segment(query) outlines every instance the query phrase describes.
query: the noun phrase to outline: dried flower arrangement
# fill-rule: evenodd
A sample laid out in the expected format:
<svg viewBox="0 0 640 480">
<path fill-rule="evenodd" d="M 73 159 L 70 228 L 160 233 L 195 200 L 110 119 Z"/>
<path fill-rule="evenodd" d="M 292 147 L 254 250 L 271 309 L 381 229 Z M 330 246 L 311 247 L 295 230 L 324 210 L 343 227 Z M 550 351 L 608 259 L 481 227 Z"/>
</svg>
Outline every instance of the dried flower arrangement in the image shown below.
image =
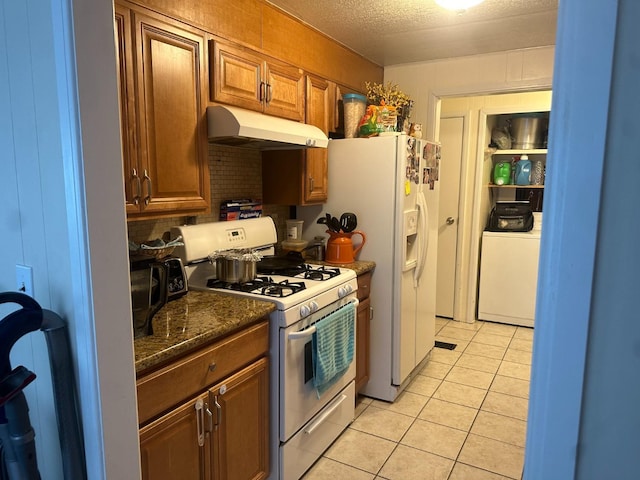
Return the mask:
<svg viewBox="0 0 640 480">
<path fill-rule="evenodd" d="M 398 85 L 391 82 L 384 84 L 365 82 L 365 86 L 367 91 L 367 98 L 370 104 L 377 105 L 385 105 L 395 107 L 399 109 L 412 103 L 410 97 L 398 89 Z"/>
</svg>

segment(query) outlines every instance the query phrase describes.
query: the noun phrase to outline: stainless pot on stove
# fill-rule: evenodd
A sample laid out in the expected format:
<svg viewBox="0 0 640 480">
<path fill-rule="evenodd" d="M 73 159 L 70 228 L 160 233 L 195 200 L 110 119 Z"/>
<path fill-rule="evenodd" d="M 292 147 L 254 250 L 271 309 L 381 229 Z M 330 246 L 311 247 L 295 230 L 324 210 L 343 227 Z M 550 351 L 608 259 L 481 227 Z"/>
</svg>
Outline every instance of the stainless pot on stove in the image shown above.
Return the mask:
<svg viewBox="0 0 640 480">
<path fill-rule="evenodd" d="M 209 256 L 210 261 L 216 265 L 216 276 L 218 280 L 229 283 L 245 283 L 254 280 L 257 274 L 257 263 L 262 257 L 252 249 L 232 249 L 215 252 Z"/>
</svg>

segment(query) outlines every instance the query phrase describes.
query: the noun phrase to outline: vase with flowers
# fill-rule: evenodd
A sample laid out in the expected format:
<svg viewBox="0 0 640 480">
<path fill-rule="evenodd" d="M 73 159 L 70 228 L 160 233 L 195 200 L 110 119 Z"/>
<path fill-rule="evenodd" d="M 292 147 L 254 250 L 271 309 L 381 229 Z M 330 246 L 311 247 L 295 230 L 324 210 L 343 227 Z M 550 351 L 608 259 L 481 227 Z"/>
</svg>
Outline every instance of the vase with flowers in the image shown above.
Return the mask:
<svg viewBox="0 0 640 480">
<path fill-rule="evenodd" d="M 401 132 L 408 131 L 409 119 L 413 105 L 413 100 L 398 88 L 397 84 L 390 82 L 383 84 L 365 82 L 365 86 L 367 91 L 367 99 L 370 104 L 380 106 L 387 115 L 392 120 L 385 123 L 390 127 L 384 129 Z"/>
</svg>

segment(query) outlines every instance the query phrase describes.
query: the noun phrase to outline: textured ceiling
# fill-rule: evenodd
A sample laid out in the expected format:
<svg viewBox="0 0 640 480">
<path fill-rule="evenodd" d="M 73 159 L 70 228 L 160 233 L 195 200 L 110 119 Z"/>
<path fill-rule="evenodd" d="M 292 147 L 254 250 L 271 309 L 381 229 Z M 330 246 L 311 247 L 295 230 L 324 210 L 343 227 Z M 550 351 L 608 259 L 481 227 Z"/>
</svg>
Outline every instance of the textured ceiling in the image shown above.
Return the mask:
<svg viewBox="0 0 640 480">
<path fill-rule="evenodd" d="M 446 10 L 436 4 L 434 0 L 373 0 L 367 1 L 345 0 L 267 0 L 271 3 L 376 63 L 383 66 L 532 47 L 554 45 L 558 0 L 486 0 L 481 4 L 459 13 Z"/>
</svg>

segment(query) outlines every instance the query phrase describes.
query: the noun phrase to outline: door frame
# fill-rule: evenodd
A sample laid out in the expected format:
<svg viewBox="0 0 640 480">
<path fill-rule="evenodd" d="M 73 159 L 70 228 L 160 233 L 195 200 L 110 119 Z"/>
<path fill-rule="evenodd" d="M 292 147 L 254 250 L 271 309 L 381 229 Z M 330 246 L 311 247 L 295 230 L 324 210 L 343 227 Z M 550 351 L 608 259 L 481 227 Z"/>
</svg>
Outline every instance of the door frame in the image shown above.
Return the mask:
<svg viewBox="0 0 640 480">
<path fill-rule="evenodd" d="M 476 321 L 477 292 L 479 269 L 478 262 L 481 236 L 474 232 L 480 220 L 479 205 L 473 204 L 480 201 L 482 182 L 482 163 L 484 155 L 484 149 L 478 143 L 476 153 L 473 157 L 476 165 L 469 165 L 471 151 L 464 150 L 462 169 L 466 184 L 460 202 L 464 216 L 464 224 L 460 225 L 458 240 L 460 250 L 457 254 L 461 264 L 460 270 L 456 272 L 456 295 L 454 307 L 454 320 L 466 323 L 472 323 Z M 482 96 L 496 94 L 509 94 L 551 90 L 552 86 L 549 80 L 515 88 L 492 88 L 479 91 L 472 88 L 437 90 L 429 92 L 427 112 L 428 118 L 432 119 L 431 131 L 426 132 L 428 138 L 433 138 L 439 142 L 441 109 L 442 100 L 449 97 L 464 97 Z M 485 124 L 487 113 L 491 114 L 497 108 L 489 107 L 482 109 L 480 117 L 484 116 Z M 479 118 L 476 135 L 481 136 L 482 118 Z M 469 136 L 465 139 L 468 147 Z M 469 119 L 472 112 L 468 112 Z"/>
</svg>

